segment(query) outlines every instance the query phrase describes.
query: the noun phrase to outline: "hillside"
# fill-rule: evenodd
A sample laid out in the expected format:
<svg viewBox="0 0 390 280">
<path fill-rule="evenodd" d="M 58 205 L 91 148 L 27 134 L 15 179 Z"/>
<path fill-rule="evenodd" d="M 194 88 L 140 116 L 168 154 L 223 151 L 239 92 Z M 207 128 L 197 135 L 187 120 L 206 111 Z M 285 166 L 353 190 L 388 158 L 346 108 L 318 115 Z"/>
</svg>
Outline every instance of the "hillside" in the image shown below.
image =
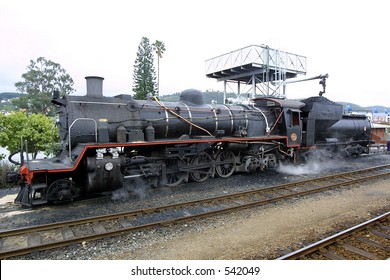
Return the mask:
<svg viewBox="0 0 390 280">
<path fill-rule="evenodd" d="M 1 93 L 0 94 L 0 100 L 6 100 L 20 97 L 22 94 L 14 92 L 3 92 Z"/>
<path fill-rule="evenodd" d="M 368 106 L 364 107 L 353 103 L 347 102 L 336 102 L 344 106 L 344 108 L 347 108 L 347 105 L 351 106 L 353 111 L 362 111 L 373 112 L 374 110 L 380 113 L 384 113 L 385 111 L 390 112 L 390 107 L 382 106 L 383 105 Z M 203 92 L 204 103 L 208 104 L 212 102 L 212 100 L 216 101 L 219 104 L 223 104 L 223 92 L 217 91 L 216 92 L 212 91 L 205 91 L 207 92 Z M 173 93 L 175 94 L 161 96 L 161 100 L 163 101 L 170 102 L 178 102 L 180 99 L 180 93 Z M 236 96 L 232 93 L 227 93 L 227 98 L 233 98 Z"/>
<path fill-rule="evenodd" d="M 380 106 L 382 105 L 377 105 L 375 106 L 363 107 L 370 111 L 375 112 L 382 113 L 386 112 L 390 112 L 390 107 Z"/>
<path fill-rule="evenodd" d="M 352 111 L 360 111 L 375 112 L 379 113 L 390 112 L 390 107 L 383 106 L 381 105 L 369 106 L 363 107 L 356 104 L 344 102 L 338 102 L 336 103 L 343 105 L 345 109 L 347 106 L 348 105 L 352 107 Z"/>
<path fill-rule="evenodd" d="M 203 95 L 204 103 L 207 104 L 211 104 L 213 100 L 214 101 L 219 104 L 223 104 L 223 92 L 218 92 L 220 91 L 215 92 L 209 91 L 207 91 L 202 93 Z M 178 102 L 180 99 L 180 92 L 169 95 L 160 96 L 162 101 L 171 102 Z M 233 99 L 234 95 L 233 93 L 228 93 L 227 95 L 228 99 L 230 97 L 232 97 Z"/>
<path fill-rule="evenodd" d="M 20 97 L 21 95 L 20 93 L 10 92 L 3 92 L 1 93 L 0 94 L 0 111 L 5 112 L 9 112 L 15 110 L 15 108 L 10 101 L 12 99 Z"/>
<path fill-rule="evenodd" d="M 384 113 L 385 111 L 390 112 L 390 107 L 379 105 L 362 107 L 362 106 L 353 103 L 345 102 L 336 102 L 342 104 L 346 109 L 347 105 L 351 106 L 353 111 L 366 111 L 371 112 L 376 111 L 380 113 Z M 213 101 L 219 104 L 223 104 L 223 92 L 217 91 L 207 91 L 203 92 L 203 96 L 205 104 L 209 104 Z M 0 101 L 7 100 L 20 97 L 23 94 L 14 92 L 2 92 L 0 95 Z M 180 99 L 180 91 L 174 94 L 161 96 L 161 101 L 172 102 L 178 102 Z M 232 93 L 227 93 L 227 98 L 235 98 L 235 95 Z"/>
</svg>

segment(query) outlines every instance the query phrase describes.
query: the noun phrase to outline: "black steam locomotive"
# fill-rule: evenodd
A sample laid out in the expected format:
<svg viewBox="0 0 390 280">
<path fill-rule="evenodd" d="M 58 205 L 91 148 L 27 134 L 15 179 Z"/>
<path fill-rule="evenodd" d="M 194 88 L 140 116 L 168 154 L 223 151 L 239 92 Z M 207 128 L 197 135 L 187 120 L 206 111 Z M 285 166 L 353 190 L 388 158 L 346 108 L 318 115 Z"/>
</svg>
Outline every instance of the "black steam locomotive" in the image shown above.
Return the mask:
<svg viewBox="0 0 390 280">
<path fill-rule="evenodd" d="M 113 97 L 104 97 L 102 91 L 103 77 L 87 77 L 87 94 L 83 96 L 54 96 L 52 101 L 58 109 L 61 146 L 61 153 L 55 158 L 28 161 L 20 168 L 21 180 L 21 189 L 15 201 L 19 204 L 31 207 L 35 205 L 65 201 L 93 193 L 109 192 L 125 186 L 129 187 L 143 185 L 154 187 L 178 185 L 189 180 L 201 182 L 215 176 L 226 178 L 237 172 L 252 172 L 274 167 L 282 160 L 294 161 L 312 149 L 321 149 L 329 153 L 342 153 L 349 156 L 368 152 L 371 130 L 370 122 L 363 116 L 345 116 L 341 106 L 321 96 L 313 97 L 300 101 L 270 98 L 255 98 L 252 104 L 226 105 L 204 104 L 202 93 L 194 89 L 181 92 L 180 102 L 162 102 L 158 100 L 135 100 L 129 95 L 120 95 Z"/>
</svg>

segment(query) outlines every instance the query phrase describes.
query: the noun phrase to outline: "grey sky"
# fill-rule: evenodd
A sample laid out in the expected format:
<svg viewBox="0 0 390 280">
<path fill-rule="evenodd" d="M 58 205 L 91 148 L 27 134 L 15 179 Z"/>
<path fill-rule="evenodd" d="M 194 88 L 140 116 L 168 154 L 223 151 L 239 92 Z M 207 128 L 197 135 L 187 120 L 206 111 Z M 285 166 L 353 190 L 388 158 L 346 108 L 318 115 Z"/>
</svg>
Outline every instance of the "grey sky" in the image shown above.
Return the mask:
<svg viewBox="0 0 390 280">
<path fill-rule="evenodd" d="M 386 2 L 377 0 L 367 1 L 292 1 L 284 0 L 276 1 L 250 0 L 232 1 L 228 0 L 218 1 L 179 1 L 165 0 L 121 1 L 117 0 L 105 1 L 87 1 L 0 0 L 0 91 L 15 91 L 14 83 L 20 80 L 30 61 L 42 56 L 58 63 L 73 77 L 77 94 L 85 94 L 85 76 L 96 75 L 105 77 L 104 88 L 105 94 L 131 93 L 133 69 L 138 45 L 144 35 L 152 41 L 161 40 L 166 44 L 166 51 L 160 62 L 160 92 L 164 94 L 178 92 L 188 88 L 223 90 L 223 83 L 205 77 L 205 60 L 221 54 L 254 44 L 265 44 L 278 49 L 307 57 L 307 77 L 329 73 L 326 97 L 338 101 L 348 101 L 363 105 L 380 104 L 390 106 L 390 88 L 387 82 L 390 59 L 390 40 L 386 39 L 390 22 Z M 315 96 L 320 89 L 317 80 L 302 84 L 292 84 L 287 87 L 287 98 Z"/>
</svg>

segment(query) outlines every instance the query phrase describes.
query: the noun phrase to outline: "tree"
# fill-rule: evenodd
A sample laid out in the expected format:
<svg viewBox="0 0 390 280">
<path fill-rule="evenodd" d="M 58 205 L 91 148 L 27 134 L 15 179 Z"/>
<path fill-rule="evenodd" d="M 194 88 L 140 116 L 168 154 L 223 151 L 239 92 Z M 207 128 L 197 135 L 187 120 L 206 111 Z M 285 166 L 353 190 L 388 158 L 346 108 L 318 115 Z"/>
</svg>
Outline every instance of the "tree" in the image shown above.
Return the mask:
<svg viewBox="0 0 390 280">
<path fill-rule="evenodd" d="M 52 133 L 54 121 L 49 117 L 43 114 L 32 114 L 28 115 L 22 112 L 14 112 L 7 116 L 0 114 L 0 145 L 12 153 L 18 150 L 21 144 L 21 137 L 28 142 L 28 150 L 34 160 L 39 152 L 51 152 L 52 150 L 51 143 L 59 140 L 58 133 Z"/>
<path fill-rule="evenodd" d="M 162 54 L 166 51 L 165 46 L 165 45 L 162 41 L 156 40 L 154 44 L 153 42 L 153 48 L 155 51 L 157 55 L 157 97 L 159 97 L 160 81 L 160 77 L 159 79 L 160 74 L 159 65 L 159 59 L 162 58 Z"/>
<path fill-rule="evenodd" d="M 42 113 L 51 116 L 55 116 L 55 111 L 54 107 L 51 103 L 51 97 L 53 90 L 58 90 L 61 96 L 68 94 L 74 91 L 73 87 L 74 83 L 72 79 L 61 66 L 61 65 L 50 60 L 48 60 L 43 57 L 39 57 L 36 61 L 30 60 L 30 64 L 27 68 L 28 71 L 22 75 L 23 81 L 15 83 L 15 86 L 20 93 L 28 93 L 19 98 L 14 99 L 13 103 L 21 109 L 25 109 L 30 113 Z"/>
<path fill-rule="evenodd" d="M 138 47 L 137 57 L 135 61 L 134 68 L 133 81 L 133 91 L 135 92 L 134 99 L 144 99 L 149 94 L 156 95 L 156 83 L 155 85 L 156 75 L 154 65 L 152 50 L 148 37 L 143 37 Z"/>
</svg>

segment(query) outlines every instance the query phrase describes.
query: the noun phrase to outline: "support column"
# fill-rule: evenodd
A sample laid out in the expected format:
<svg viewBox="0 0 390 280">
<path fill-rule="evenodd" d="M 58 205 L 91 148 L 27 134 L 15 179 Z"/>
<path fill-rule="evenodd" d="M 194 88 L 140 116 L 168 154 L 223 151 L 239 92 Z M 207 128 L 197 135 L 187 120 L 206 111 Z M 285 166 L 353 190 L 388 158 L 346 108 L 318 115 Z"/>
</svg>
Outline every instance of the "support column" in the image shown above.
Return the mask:
<svg viewBox="0 0 390 280">
<path fill-rule="evenodd" d="M 254 75 L 252 75 L 252 95 L 251 97 L 252 99 L 255 98 L 256 90 L 256 76 Z"/>
<path fill-rule="evenodd" d="M 226 90 L 227 82 L 228 81 L 224 80 L 224 87 L 223 100 L 223 104 L 225 104 L 227 103 L 226 100 L 227 102 L 226 97 Z"/>
</svg>

